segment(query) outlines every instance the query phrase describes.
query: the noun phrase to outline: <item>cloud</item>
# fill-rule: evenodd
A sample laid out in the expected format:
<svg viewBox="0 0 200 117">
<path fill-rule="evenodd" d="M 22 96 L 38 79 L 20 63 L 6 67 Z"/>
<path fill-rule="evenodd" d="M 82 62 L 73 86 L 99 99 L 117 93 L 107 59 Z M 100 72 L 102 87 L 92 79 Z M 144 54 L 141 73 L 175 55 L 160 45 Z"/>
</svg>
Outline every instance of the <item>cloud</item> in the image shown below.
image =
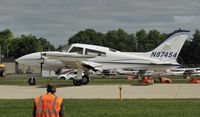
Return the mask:
<svg viewBox="0 0 200 117">
<path fill-rule="evenodd" d="M 182 23 L 199 23 L 200 19 L 200 16 L 174 16 L 174 18 L 175 22 Z"/>
<path fill-rule="evenodd" d="M 16 35 L 27 34 L 32 34 L 37 36 L 46 38 L 57 46 L 67 42 L 68 38 L 72 36 L 79 31 L 87 28 L 91 28 L 97 31 L 104 32 L 115 29 L 121 28 L 130 33 L 134 33 L 142 28 L 149 30 L 150 29 L 155 29 L 159 30 L 163 32 L 171 32 L 175 29 L 182 27 L 188 29 L 194 30 L 198 28 L 200 24 L 200 19 L 199 21 L 200 14 L 199 10 L 200 2 L 199 0 L 156 0 L 1 0 L 0 9 L 0 30 L 7 28 L 11 29 Z"/>
</svg>

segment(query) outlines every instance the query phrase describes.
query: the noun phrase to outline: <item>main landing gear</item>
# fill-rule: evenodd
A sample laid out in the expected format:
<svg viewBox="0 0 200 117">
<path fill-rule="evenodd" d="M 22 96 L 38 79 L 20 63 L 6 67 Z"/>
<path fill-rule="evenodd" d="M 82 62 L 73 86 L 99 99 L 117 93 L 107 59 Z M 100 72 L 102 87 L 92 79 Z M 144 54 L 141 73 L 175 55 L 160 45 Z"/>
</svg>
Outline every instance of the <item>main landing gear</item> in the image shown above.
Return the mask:
<svg viewBox="0 0 200 117">
<path fill-rule="evenodd" d="M 73 79 L 73 83 L 75 86 L 79 86 L 88 84 L 90 80 L 89 77 L 90 76 L 85 75 L 81 78 L 83 79 Z M 33 76 L 31 76 L 28 80 L 28 84 L 31 85 L 35 85 L 36 83 L 36 78 Z"/>
<path fill-rule="evenodd" d="M 88 84 L 90 80 L 88 75 L 84 75 L 83 77 L 82 75 L 82 79 L 75 79 L 74 78 L 73 83 L 75 86 L 79 86 Z"/>
<path fill-rule="evenodd" d="M 83 79 L 75 79 L 74 78 L 73 83 L 75 86 L 79 86 L 88 84 L 90 80 L 88 76 L 86 75 L 85 75 L 81 78 Z M 28 82 L 29 85 L 35 85 L 36 83 L 36 78 L 34 76 L 30 76 L 32 77 L 29 77 Z"/>
</svg>

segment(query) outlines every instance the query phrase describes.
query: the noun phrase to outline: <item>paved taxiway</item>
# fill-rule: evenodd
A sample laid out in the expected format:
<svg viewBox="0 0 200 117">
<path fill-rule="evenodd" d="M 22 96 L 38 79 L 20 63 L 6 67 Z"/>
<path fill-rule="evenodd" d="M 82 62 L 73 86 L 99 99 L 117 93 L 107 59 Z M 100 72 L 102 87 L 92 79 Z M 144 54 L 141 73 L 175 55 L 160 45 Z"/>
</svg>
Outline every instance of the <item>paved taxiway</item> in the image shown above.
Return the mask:
<svg viewBox="0 0 200 117">
<path fill-rule="evenodd" d="M 180 98 L 200 98 L 200 84 L 153 84 L 155 85 L 145 86 L 137 86 L 125 85 L 121 85 L 122 88 L 122 95 L 123 99 L 133 99 L 144 98 L 148 99 L 165 98 L 171 99 Z M 119 87 L 120 85 L 84 85 L 86 86 L 81 86 L 75 87 L 77 86 L 71 86 L 61 87 L 57 88 L 57 95 L 62 97 L 66 99 L 119 99 Z M 30 99 L 42 94 L 45 93 L 46 89 L 45 87 L 31 86 L 16 86 L 4 85 L 0 85 L 0 99 Z"/>
</svg>

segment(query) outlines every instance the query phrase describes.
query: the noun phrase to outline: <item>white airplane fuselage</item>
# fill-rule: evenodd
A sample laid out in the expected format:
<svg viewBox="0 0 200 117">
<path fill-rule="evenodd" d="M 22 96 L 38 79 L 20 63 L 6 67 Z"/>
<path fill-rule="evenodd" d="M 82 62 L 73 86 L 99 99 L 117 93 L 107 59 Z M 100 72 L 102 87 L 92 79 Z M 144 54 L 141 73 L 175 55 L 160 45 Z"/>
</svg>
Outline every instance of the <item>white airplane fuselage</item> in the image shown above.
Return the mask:
<svg viewBox="0 0 200 117">
<path fill-rule="evenodd" d="M 106 47 L 99 46 L 95 45 L 85 44 L 72 44 L 71 47 L 61 52 L 58 51 L 40 52 L 29 54 L 21 57 L 16 60 L 19 63 L 31 66 L 40 67 L 43 62 L 43 68 L 54 70 L 61 68 L 67 67 L 76 68 L 78 69 L 78 74 L 77 79 L 81 79 L 82 73 L 91 70 L 89 69 L 96 70 L 112 69 L 123 68 L 129 68 L 155 70 L 160 71 L 180 66 L 176 60 L 185 41 L 185 40 L 189 38 L 189 31 L 185 30 L 177 30 L 170 35 L 165 41 L 152 51 L 141 53 L 143 52 L 122 52 Z"/>
<path fill-rule="evenodd" d="M 98 63 L 102 65 L 100 68 L 102 69 L 125 68 L 145 69 L 158 70 L 164 70 L 169 68 L 173 68 L 179 66 L 181 66 L 180 65 L 176 63 L 174 64 L 168 64 L 161 61 L 150 59 L 142 56 L 138 56 L 137 53 L 133 53 L 131 54 L 129 53 L 118 52 L 114 53 L 110 53 L 110 56 L 109 53 L 107 57 L 98 57 L 89 59 L 86 61 Z M 157 64 L 153 64 L 155 63 L 159 63 L 159 65 Z"/>
<path fill-rule="evenodd" d="M 107 56 L 102 57 L 100 56 L 99 56 L 85 60 L 87 62 L 92 62 L 100 64 L 102 64 L 96 67 L 100 70 L 108 69 L 125 68 L 147 69 L 156 70 L 164 70 L 176 67 L 181 65 L 177 64 L 169 64 L 159 61 L 157 61 L 157 63 L 159 62 L 160 64 L 161 65 L 155 64 L 153 64 L 152 60 L 145 57 L 137 56 L 137 53 L 131 53 L 133 54 L 121 52 L 117 51 L 118 52 L 107 52 Z M 80 61 L 84 58 L 73 58 L 75 57 L 68 58 L 67 62 L 65 57 L 59 57 L 59 60 L 54 58 L 52 59 L 47 57 L 43 57 L 44 60 L 40 59 L 41 53 L 41 52 L 35 52 L 37 53 L 32 53 L 19 58 L 19 59 L 15 60 L 24 65 L 41 68 L 39 67 L 41 66 L 41 62 L 43 62 L 43 69 L 47 70 L 51 70 L 54 71 L 60 68 L 65 68 L 66 66 L 74 68 L 75 68 L 76 61 Z M 42 52 L 47 54 L 53 52 Z M 63 52 L 62 52 L 64 56 L 67 53 Z M 55 54 L 56 52 L 56 51 L 54 52 Z"/>
</svg>

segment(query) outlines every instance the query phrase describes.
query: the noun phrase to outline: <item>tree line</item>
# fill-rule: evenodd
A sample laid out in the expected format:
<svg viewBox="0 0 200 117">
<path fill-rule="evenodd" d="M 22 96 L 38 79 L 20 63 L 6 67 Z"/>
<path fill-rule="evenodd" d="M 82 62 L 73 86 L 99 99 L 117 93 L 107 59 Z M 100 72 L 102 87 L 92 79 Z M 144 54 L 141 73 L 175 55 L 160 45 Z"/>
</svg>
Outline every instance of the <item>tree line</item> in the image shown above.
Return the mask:
<svg viewBox="0 0 200 117">
<path fill-rule="evenodd" d="M 68 44 L 79 43 L 93 44 L 97 45 L 104 46 L 119 50 L 119 51 L 136 52 L 145 52 L 149 51 L 153 49 L 165 40 L 168 34 L 164 33 L 160 33 L 160 32 L 156 30 L 152 30 L 146 31 L 142 29 L 138 31 L 134 34 L 133 33 L 129 34 L 122 29 L 113 30 L 109 31 L 106 33 L 96 32 L 95 30 L 91 29 L 86 29 L 82 31 L 80 31 L 68 39 Z M 66 45 L 61 45 L 57 48 L 55 48 L 53 44 L 52 44 L 46 39 L 41 37 L 39 38 L 30 34 L 28 35 L 22 35 L 19 37 L 14 37 L 12 32 L 8 29 L 4 29 L 6 30 L 0 31 L 0 42 L 2 55 L 5 57 L 13 58 L 17 58 L 26 54 L 34 52 L 51 50 L 52 51 L 56 50 L 60 50 Z M 189 41 L 186 41 L 182 49 L 178 58 L 178 62 L 188 67 L 198 67 L 200 63 L 200 31 L 198 30 L 197 29 Z"/>
<path fill-rule="evenodd" d="M 22 35 L 19 37 L 14 37 L 12 32 L 8 29 L 4 29 L 6 30 L 0 31 L 0 38 L 1 54 L 3 57 L 4 58 L 17 58 L 23 56 L 23 55 L 35 52 L 42 51 L 55 50 L 54 44 L 53 46 L 47 39 L 40 37 L 42 38 L 37 38 L 37 37 L 30 34 L 28 35 Z"/>
</svg>

